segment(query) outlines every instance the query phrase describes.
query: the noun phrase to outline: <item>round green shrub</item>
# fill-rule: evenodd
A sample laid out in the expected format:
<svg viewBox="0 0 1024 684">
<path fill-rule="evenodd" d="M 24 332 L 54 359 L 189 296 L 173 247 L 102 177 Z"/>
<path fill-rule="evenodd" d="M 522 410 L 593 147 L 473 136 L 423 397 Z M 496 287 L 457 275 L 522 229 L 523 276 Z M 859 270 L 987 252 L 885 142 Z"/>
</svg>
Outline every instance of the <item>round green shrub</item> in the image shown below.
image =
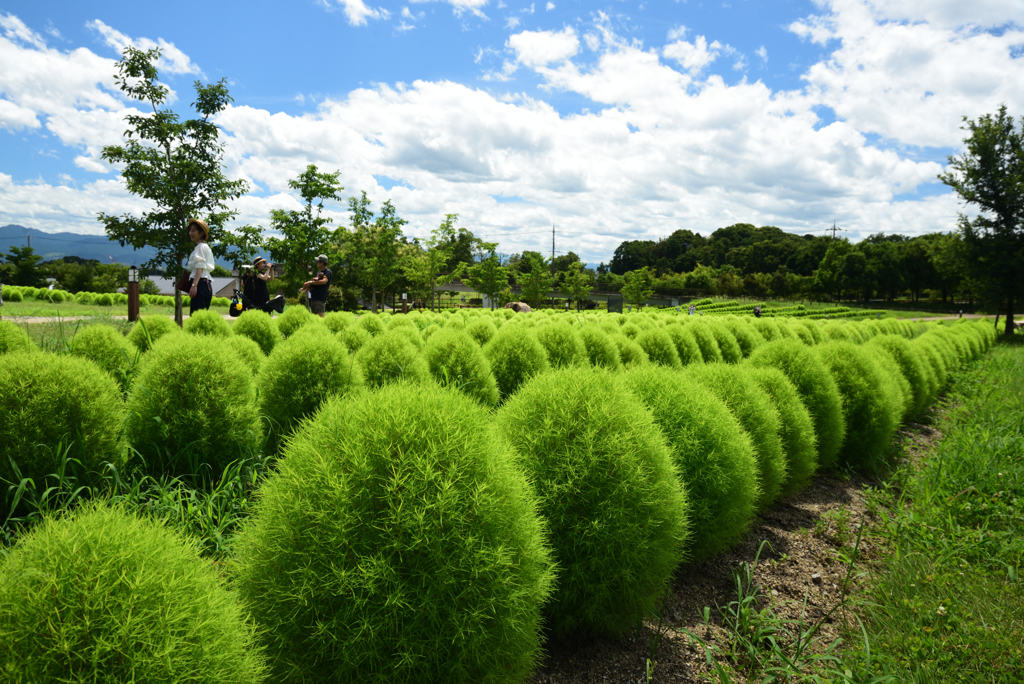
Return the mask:
<svg viewBox="0 0 1024 684">
<path fill-rule="evenodd" d="M 385 332 L 386 326 L 380 315 L 364 312 L 357 319 L 356 324 L 370 334 L 371 338 Z"/>
<path fill-rule="evenodd" d="M 929 346 L 939 355 L 939 358 L 945 370 L 942 380 L 942 387 L 944 388 L 959 365 L 960 361 L 956 348 L 941 336 L 935 335 L 929 330 L 916 339 L 918 342 Z"/>
<path fill-rule="evenodd" d="M 624 323 L 619 329 L 619 333 L 623 335 L 629 339 L 634 340 L 641 331 L 641 328 L 636 323 L 631 321 L 632 322 Z"/>
<path fill-rule="evenodd" d="M 736 338 L 728 328 L 720 322 L 716 320 L 712 320 L 704 323 L 712 333 L 718 346 L 724 362 L 734 364 L 739 363 L 744 357 L 742 350 Z"/>
<path fill-rule="evenodd" d="M 751 438 L 758 465 L 759 482 L 761 490 L 757 503 L 759 508 L 765 508 L 779 497 L 787 477 L 787 466 L 780 435 L 780 418 L 777 410 L 766 394 L 751 377 L 749 368 L 723 364 L 708 364 L 686 368 L 689 376 L 707 388 L 725 403 Z"/>
<path fill-rule="evenodd" d="M 410 324 L 410 325 L 389 326 L 388 333 L 400 335 L 406 339 L 418 350 L 422 350 L 424 345 L 424 341 L 418 330 L 415 326 Z"/>
<path fill-rule="evenodd" d="M 529 329 L 518 325 L 504 325 L 483 349 L 489 362 L 501 396 L 503 400 L 514 394 L 522 384 L 532 377 L 550 369 L 547 354 L 540 343 Z"/>
<path fill-rule="evenodd" d="M 753 352 L 747 362 L 754 367 L 770 366 L 780 369 L 795 386 L 804 404 L 811 414 L 818 448 L 818 465 L 822 468 L 834 468 L 846 434 L 846 423 L 842 408 L 842 396 L 829 370 L 808 347 L 794 340 L 781 340 L 765 344 Z"/>
<path fill-rule="evenodd" d="M 10 302 L 21 302 L 24 300 L 24 296 L 20 289 L 12 287 L 6 287 L 3 296 Z"/>
<path fill-rule="evenodd" d="M 258 344 L 263 354 L 269 355 L 277 344 L 283 340 L 283 336 L 271 316 L 265 312 L 254 309 L 250 309 L 243 312 L 235 321 L 231 327 L 233 334 L 247 337 Z"/>
<path fill-rule="evenodd" d="M 814 338 L 810 330 L 806 327 L 795 321 L 790 321 L 780 325 L 784 325 L 795 334 L 796 338 L 806 345 L 811 346 L 817 343 Z"/>
<path fill-rule="evenodd" d="M 400 383 L 344 399 L 330 398 L 313 419 L 303 424 L 288 443 L 274 473 L 263 483 L 253 516 L 236 539 L 235 583 L 264 630 L 274 682 L 460 683 L 525 681 L 539 656 L 541 607 L 551 591 L 555 576 L 536 499 L 510 448 L 492 432 L 490 414 L 467 396 L 438 387 Z"/>
<path fill-rule="evenodd" d="M 736 318 L 729 318 L 722 321 L 722 325 L 724 325 L 732 332 L 744 358 L 749 357 L 753 350 L 765 343 L 764 338 L 751 325 Z"/>
<path fill-rule="evenodd" d="M 50 302 L 55 303 L 64 303 L 68 297 L 68 293 L 61 290 L 48 290 L 46 297 Z"/>
<path fill-rule="evenodd" d="M 652 610 L 680 560 L 687 533 L 687 500 L 665 439 L 642 402 L 624 388 L 617 374 L 587 367 L 565 369 L 538 376 L 525 385 L 496 414 L 496 425 L 521 456 L 521 465 L 533 481 L 540 503 L 540 512 L 548 522 L 560 577 L 551 603 L 546 608 L 549 628 L 555 633 L 620 633 L 634 628 Z"/>
<path fill-rule="evenodd" d="M 331 331 L 336 334 L 355 323 L 356 318 L 354 314 L 350 312 L 340 311 L 333 311 L 325 313 L 324 322 Z"/>
<path fill-rule="evenodd" d="M 0 355 L 0 481 L 17 485 L 22 477 L 31 478 L 40 485 L 46 477 L 58 471 L 63 449 L 70 448 L 67 455 L 81 462 L 81 476 L 99 472 L 104 462 L 119 464 L 124 404 L 116 382 L 91 361 L 77 357 L 21 352 Z M 20 474 L 19 478 L 12 467 L 12 460 Z"/>
<path fill-rule="evenodd" d="M 820 324 L 815 321 L 809 320 L 797 320 L 795 324 L 801 326 L 810 333 L 814 344 L 819 344 L 824 343 L 827 339 L 823 332 Z"/>
<path fill-rule="evenodd" d="M 766 318 L 756 318 L 751 321 L 751 324 L 766 341 L 770 342 L 785 339 L 779 325 L 773 320 Z"/>
<path fill-rule="evenodd" d="M 224 319 L 222 315 L 209 309 L 204 310 L 199 310 L 190 315 L 184 323 L 184 331 L 191 334 L 207 335 L 217 337 L 226 337 L 231 335 L 232 330 L 230 325 Z"/>
<path fill-rule="evenodd" d="M 552 368 L 563 368 L 587 364 L 589 358 L 584 345 L 575 329 L 570 325 L 559 322 L 554 322 L 535 329 L 535 335 L 547 354 L 548 360 Z"/>
<path fill-rule="evenodd" d="M 779 432 L 787 467 L 787 477 L 782 486 L 782 494 L 791 494 L 808 485 L 818 469 L 817 442 L 812 417 L 794 385 L 780 369 L 765 366 L 751 369 L 750 376 L 766 394 L 772 402 L 780 417 L 780 427 Z"/>
<path fill-rule="evenodd" d="M 843 446 L 838 455 L 838 463 L 869 472 L 877 472 L 884 463 L 884 458 L 894 435 L 901 412 L 899 390 L 883 372 L 869 349 L 847 342 L 833 342 L 815 346 L 813 350 L 831 372 L 841 395 L 847 431 Z"/>
<path fill-rule="evenodd" d="M 78 304 L 85 305 L 91 305 L 94 303 L 95 297 L 93 293 L 85 291 L 81 291 L 75 294 L 75 300 Z"/>
<path fill-rule="evenodd" d="M 72 355 L 89 359 L 115 379 L 123 390 L 127 390 L 129 382 L 129 372 L 137 360 L 138 349 L 131 344 L 119 331 L 109 325 L 95 324 L 79 329 L 72 340 L 69 351 Z"/>
<path fill-rule="evenodd" d="M 499 395 L 497 384 L 483 351 L 468 331 L 462 331 L 445 328 L 432 336 L 426 346 L 424 353 L 430 372 L 437 383 L 445 387 L 452 387 L 467 394 L 486 406 L 493 406 L 498 403 Z"/>
<path fill-rule="evenodd" d="M 682 364 L 672 338 L 660 328 L 646 329 L 636 336 L 635 341 L 644 351 L 651 363 L 672 368 L 681 368 Z"/>
<path fill-rule="evenodd" d="M 256 393 L 250 370 L 237 355 L 223 353 L 220 339 L 197 335 L 180 335 L 159 340 L 142 360 L 128 400 L 126 432 L 146 471 L 155 475 L 198 475 L 203 468 L 219 474 L 229 463 L 252 456 L 262 442 L 263 430 L 256 401 Z"/>
<path fill-rule="evenodd" d="M 0 320 L 0 354 L 10 353 L 29 352 L 40 351 L 38 347 L 34 344 L 26 331 L 19 326 L 9 321 L 4 321 Z"/>
<path fill-rule="evenodd" d="M 266 665 L 257 644 L 254 628 L 235 594 L 227 589 L 214 565 L 200 557 L 195 542 L 180 537 L 162 524 L 99 504 L 88 504 L 59 518 L 48 518 L 25 535 L 0 563 L 0 668 L 9 682 L 234 682 L 245 684 L 263 681 Z"/>
<path fill-rule="evenodd" d="M 356 353 L 371 339 L 371 335 L 363 327 L 355 325 L 350 325 L 337 333 L 338 337 L 345 345 L 348 349 L 350 353 Z"/>
<path fill-rule="evenodd" d="M 870 342 L 860 345 L 870 353 L 886 377 L 890 379 L 893 386 L 897 391 L 896 397 L 899 405 L 898 423 L 912 415 L 914 407 L 914 391 L 895 354 L 885 347 L 874 344 Z M 873 336 L 872 341 L 877 338 Z"/>
<path fill-rule="evenodd" d="M 363 370 L 364 377 L 367 385 L 374 388 L 402 380 L 417 383 L 430 383 L 431 377 L 427 363 L 420 352 L 409 340 L 400 328 L 396 330 L 384 332 L 366 342 L 357 352 L 356 357 Z"/>
<path fill-rule="evenodd" d="M 227 345 L 244 363 L 254 377 L 259 373 L 265 361 L 266 357 L 258 344 L 249 338 L 239 335 L 231 335 L 225 341 Z"/>
<path fill-rule="evenodd" d="M 692 334 L 698 346 L 703 362 L 708 363 L 723 362 L 722 354 L 717 342 L 709 326 L 700 321 L 694 321 L 686 323 L 685 330 Z"/>
<path fill-rule="evenodd" d="M 703 364 L 704 362 L 700 347 L 693 332 L 682 325 L 677 323 L 665 326 L 664 331 L 672 340 L 675 346 L 682 365 L 688 365 L 694 363 Z"/>
<path fill-rule="evenodd" d="M 114 299 L 110 293 L 102 293 L 95 299 L 95 304 L 101 306 L 114 306 Z"/>
<path fill-rule="evenodd" d="M 699 562 L 724 550 L 736 542 L 749 527 L 760 491 L 758 469 L 754 448 L 749 436 L 723 402 L 708 390 L 681 373 L 668 373 L 651 365 L 629 369 L 623 377 L 626 386 L 648 407 L 671 447 L 673 459 L 688 493 L 690 512 L 690 537 L 686 548 L 688 561 Z"/>
<path fill-rule="evenodd" d="M 622 365 L 618 349 L 604 329 L 591 325 L 585 325 L 580 330 L 579 334 L 587 353 L 592 366 L 606 368 L 610 370 L 619 370 Z"/>
<path fill-rule="evenodd" d="M 466 327 L 466 331 L 476 342 L 481 347 L 488 343 L 497 332 L 497 328 L 490 317 L 478 317 Z"/>
<path fill-rule="evenodd" d="M 333 335 L 306 334 L 305 329 L 276 346 L 264 363 L 256 381 L 259 392 L 259 404 L 268 428 L 268 453 L 274 453 L 279 450 L 284 440 L 299 424 L 302 420 L 315 413 L 331 395 L 343 395 L 363 387 L 364 382 L 361 368 L 340 340 Z"/>
<path fill-rule="evenodd" d="M 150 316 L 140 316 L 138 320 L 133 326 L 127 336 L 128 341 L 132 343 L 142 352 L 147 352 L 153 344 L 165 335 L 180 332 L 180 330 L 173 320 L 166 316 L 152 315 Z"/>
<path fill-rule="evenodd" d="M 912 347 L 929 369 L 929 379 L 930 383 L 929 394 L 929 404 L 935 401 L 945 387 L 948 376 L 946 365 L 941 354 L 928 338 L 917 338 L 909 341 Z"/>
<path fill-rule="evenodd" d="M 284 338 L 287 338 L 303 326 L 319 318 L 303 306 L 297 305 L 286 307 L 284 313 L 274 319 L 278 329 Z"/>
<path fill-rule="evenodd" d="M 627 368 L 650 363 L 648 356 L 641 346 L 632 339 L 620 334 L 610 335 L 611 341 L 615 344 L 618 350 L 622 366 Z"/>
<path fill-rule="evenodd" d="M 931 368 L 909 341 L 901 336 L 893 334 L 885 334 L 874 337 L 870 343 L 886 350 L 895 360 L 899 365 L 904 376 L 909 382 L 913 397 L 910 408 L 909 416 L 920 415 L 934 399 L 932 392 L 937 392 L 934 374 Z"/>
</svg>

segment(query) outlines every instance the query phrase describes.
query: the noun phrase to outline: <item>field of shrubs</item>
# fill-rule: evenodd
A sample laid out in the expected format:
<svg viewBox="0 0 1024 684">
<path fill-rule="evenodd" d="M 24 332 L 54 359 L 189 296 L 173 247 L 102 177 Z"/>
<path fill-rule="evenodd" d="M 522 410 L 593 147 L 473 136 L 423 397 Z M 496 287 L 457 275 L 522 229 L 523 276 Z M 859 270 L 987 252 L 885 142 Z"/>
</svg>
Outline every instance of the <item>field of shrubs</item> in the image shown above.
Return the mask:
<svg viewBox="0 0 1024 684">
<path fill-rule="evenodd" d="M 322 319 L 293 306 L 277 319 L 249 310 L 231 324 L 214 312 L 197 312 L 180 331 L 167 317 L 145 317 L 124 336 L 111 326 L 85 326 L 59 350 L 44 352 L 14 323 L 0 322 L 0 522 L 0 669 L 8 681 L 522 682 L 530 676 L 548 637 L 623 634 L 649 614 L 678 568 L 718 554 L 738 541 L 761 510 L 804 487 L 819 470 L 875 473 L 885 468 L 896 429 L 934 403 L 961 364 L 986 352 L 996 339 L 992 325 L 965 321 L 945 325 L 881 319 L 860 322 L 666 311 L 622 314 L 466 310 L 406 315 L 331 313 Z"/>
</svg>

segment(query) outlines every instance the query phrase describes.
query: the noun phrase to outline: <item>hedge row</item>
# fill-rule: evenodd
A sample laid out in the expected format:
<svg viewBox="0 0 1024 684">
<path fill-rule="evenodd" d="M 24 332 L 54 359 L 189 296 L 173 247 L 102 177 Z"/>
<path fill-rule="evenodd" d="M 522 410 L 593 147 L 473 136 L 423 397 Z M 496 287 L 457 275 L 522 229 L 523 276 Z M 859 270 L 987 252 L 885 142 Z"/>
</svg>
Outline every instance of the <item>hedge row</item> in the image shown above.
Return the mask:
<svg viewBox="0 0 1024 684">
<path fill-rule="evenodd" d="M 30 300 L 57 304 L 67 302 L 73 302 L 85 305 L 110 306 L 126 306 L 128 302 L 128 296 L 124 293 L 98 293 L 83 291 L 76 293 L 71 293 L 63 290 L 22 286 L 9 286 L 4 286 L 3 295 L 8 301 L 15 302 Z M 140 305 L 174 306 L 174 296 L 140 294 Z M 231 300 L 224 297 L 213 297 L 212 306 L 228 306 Z M 185 307 L 189 306 L 190 299 L 188 295 L 183 295 L 183 303 Z"/>
<path fill-rule="evenodd" d="M 184 333 L 147 318 L 122 341 L 102 332 L 75 341 L 72 355 L 46 355 L 0 324 L 0 401 L 0 465 L 13 460 L 22 475 L 49 472 L 56 439 L 74 439 L 92 469 L 136 453 L 147 473 L 195 475 L 264 448 L 277 454 L 277 465 L 261 486 L 254 514 L 236 539 L 229 592 L 216 575 L 196 576 L 202 592 L 172 584 L 205 599 L 176 606 L 187 629 L 173 630 L 157 616 L 171 614 L 158 593 L 141 612 L 128 594 L 103 590 L 104 632 L 60 641 L 48 616 L 65 605 L 70 626 L 96 620 L 78 593 L 108 582 L 105 567 L 126 567 L 125 552 L 144 557 L 158 535 L 132 513 L 90 506 L 28 532 L 3 562 L 0 578 L 37 576 L 29 601 L 4 601 L 11 583 L 0 582 L 0 666 L 25 680 L 44 672 L 82 679 L 108 661 L 110 642 L 139 643 L 117 631 L 123 621 L 154 638 L 125 652 L 149 668 L 160 652 L 192 653 L 197 669 L 225 637 L 250 680 L 259 679 L 265 657 L 269 681 L 524 681 L 540 653 L 542 624 L 555 634 L 622 633 L 647 614 L 681 562 L 697 562 L 736 543 L 760 508 L 805 485 L 820 468 L 880 469 L 898 423 L 927 410 L 960 364 L 986 351 L 996 337 L 990 326 L 966 322 L 945 326 L 883 320 L 853 323 L 728 318 L 688 319 L 659 314 L 591 315 L 487 313 L 397 316 L 331 314 L 323 320 L 295 307 L 277 319 L 247 311 L 230 328 L 216 315 L 192 317 Z M 45 587 L 60 583 L 67 550 L 80 544 L 88 527 L 90 555 L 55 600 Z M 180 539 L 163 540 L 161 549 L 187 549 L 167 570 L 184 579 L 197 560 Z M 163 556 L 155 555 L 133 573 L 146 581 L 164 581 Z M 91 362 L 122 355 L 129 367 Z M 76 660 L 61 655 L 65 644 L 74 644 Z M 206 632 L 212 621 L 228 636 Z M 236 675 L 208 666 L 229 682 Z M 143 547 L 125 545 L 129 534 Z"/>
</svg>

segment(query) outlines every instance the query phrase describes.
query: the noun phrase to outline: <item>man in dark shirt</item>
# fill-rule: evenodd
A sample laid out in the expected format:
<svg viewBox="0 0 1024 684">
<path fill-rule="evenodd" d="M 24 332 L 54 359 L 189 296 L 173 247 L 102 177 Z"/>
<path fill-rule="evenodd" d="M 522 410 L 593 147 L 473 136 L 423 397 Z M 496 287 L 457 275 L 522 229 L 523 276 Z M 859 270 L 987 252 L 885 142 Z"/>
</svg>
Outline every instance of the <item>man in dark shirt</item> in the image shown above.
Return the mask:
<svg viewBox="0 0 1024 684">
<path fill-rule="evenodd" d="M 327 268 L 328 260 L 326 255 L 321 255 L 317 257 L 317 264 L 318 272 L 313 279 L 305 283 L 303 287 L 308 288 L 310 299 L 310 307 L 312 312 L 324 318 L 328 290 L 332 277 L 332 272 Z"/>
</svg>

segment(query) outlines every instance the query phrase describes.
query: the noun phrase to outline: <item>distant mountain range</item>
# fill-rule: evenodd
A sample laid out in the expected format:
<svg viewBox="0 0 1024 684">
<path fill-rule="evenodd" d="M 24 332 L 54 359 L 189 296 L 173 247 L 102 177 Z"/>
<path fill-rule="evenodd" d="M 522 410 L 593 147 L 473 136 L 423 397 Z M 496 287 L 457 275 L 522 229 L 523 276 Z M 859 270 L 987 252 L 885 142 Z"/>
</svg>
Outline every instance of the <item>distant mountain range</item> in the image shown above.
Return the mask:
<svg viewBox="0 0 1024 684">
<path fill-rule="evenodd" d="M 129 247 L 121 247 L 119 243 L 101 235 L 89 235 L 66 232 L 50 233 L 13 224 L 0 227 L 0 256 L 5 256 L 12 246 L 24 247 L 29 246 L 46 261 L 60 259 L 65 256 L 75 256 L 85 259 L 95 259 L 103 263 L 116 262 L 127 265 L 139 265 L 156 255 L 156 249 L 146 248 L 137 251 Z"/>
</svg>

